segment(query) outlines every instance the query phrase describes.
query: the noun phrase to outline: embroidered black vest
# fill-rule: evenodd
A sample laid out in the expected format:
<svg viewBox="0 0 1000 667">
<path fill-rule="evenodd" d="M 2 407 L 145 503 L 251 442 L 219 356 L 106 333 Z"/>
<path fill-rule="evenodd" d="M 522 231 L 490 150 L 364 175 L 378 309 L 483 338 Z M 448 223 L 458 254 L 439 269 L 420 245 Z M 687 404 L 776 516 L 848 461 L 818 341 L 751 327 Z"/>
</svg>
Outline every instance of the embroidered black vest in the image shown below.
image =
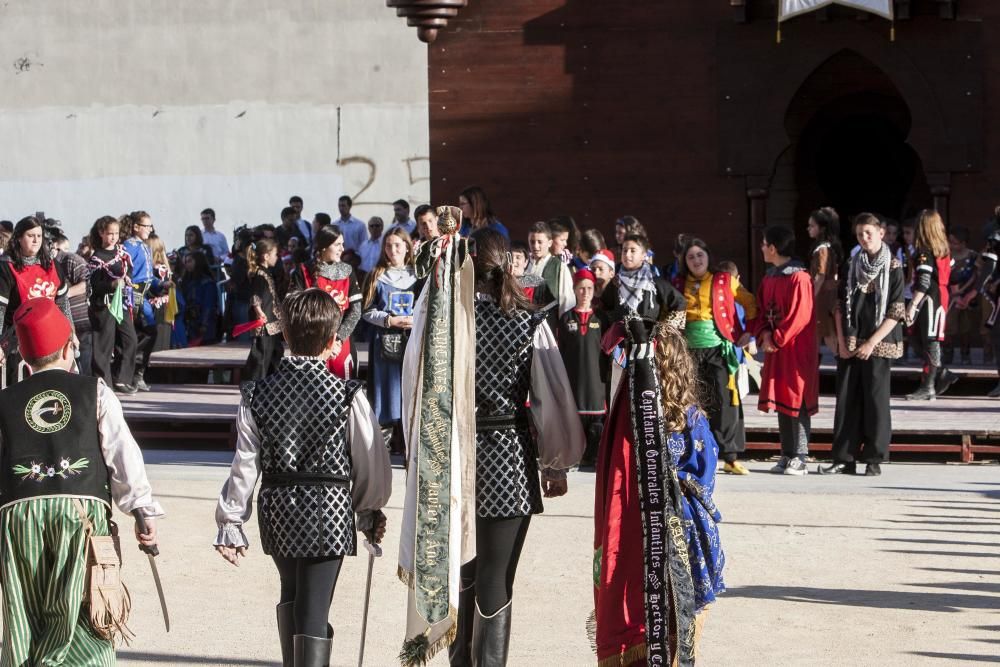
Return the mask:
<svg viewBox="0 0 1000 667">
<path fill-rule="evenodd" d="M 50 370 L 35 374 L 0 393 L 0 507 L 39 497 L 62 496 L 89 497 L 110 504 L 109 476 L 101 448 L 97 420 L 97 379 L 73 374 L 60 370 Z"/>
<path fill-rule="evenodd" d="M 508 317 L 492 300 L 485 299 L 476 301 L 475 308 L 477 332 L 476 379 L 476 412 L 477 424 L 481 429 L 512 428 L 516 424 L 526 424 L 528 418 L 526 406 L 530 384 L 533 349 L 532 343 L 535 330 L 545 316 L 544 312 L 517 311 Z"/>
<path fill-rule="evenodd" d="M 348 414 L 355 395 L 362 387 L 361 382 L 341 380 L 328 371 L 323 361 L 302 357 L 286 357 L 281 360 L 278 372 L 262 380 L 243 384 L 242 391 L 261 436 L 259 452 L 262 484 L 259 500 L 261 537 L 264 553 L 288 557 L 316 557 L 355 553 L 354 517 L 350 486 L 352 468 L 347 437 Z"/>
</svg>

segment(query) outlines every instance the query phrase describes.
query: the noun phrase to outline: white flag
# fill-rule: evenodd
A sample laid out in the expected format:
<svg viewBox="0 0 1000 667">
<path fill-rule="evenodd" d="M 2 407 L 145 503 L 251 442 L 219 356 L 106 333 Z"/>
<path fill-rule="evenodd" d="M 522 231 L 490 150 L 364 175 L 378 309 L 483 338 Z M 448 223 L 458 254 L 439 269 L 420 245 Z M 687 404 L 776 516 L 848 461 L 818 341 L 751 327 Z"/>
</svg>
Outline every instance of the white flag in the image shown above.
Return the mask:
<svg viewBox="0 0 1000 667">
<path fill-rule="evenodd" d="M 781 0 L 779 11 L 779 21 L 783 21 L 808 12 L 833 4 L 837 4 L 855 8 L 870 12 L 891 20 L 893 16 L 893 0 Z"/>
</svg>

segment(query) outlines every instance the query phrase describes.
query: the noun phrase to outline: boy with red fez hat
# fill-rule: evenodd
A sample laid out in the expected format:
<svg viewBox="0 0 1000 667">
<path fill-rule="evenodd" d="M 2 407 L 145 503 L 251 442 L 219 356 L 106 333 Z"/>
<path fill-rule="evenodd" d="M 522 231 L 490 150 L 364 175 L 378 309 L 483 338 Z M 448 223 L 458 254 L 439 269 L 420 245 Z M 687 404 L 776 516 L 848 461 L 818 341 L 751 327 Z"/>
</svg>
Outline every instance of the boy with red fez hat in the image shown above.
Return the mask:
<svg viewBox="0 0 1000 667">
<path fill-rule="evenodd" d="M 123 513 L 139 512 L 145 521 L 146 533 L 135 532 L 140 545 L 151 546 L 157 543 L 154 519 L 164 512 L 153 498 L 140 449 L 126 426 L 120 403 L 109 387 L 101 380 L 69 373 L 76 359 L 71 325 L 52 299 L 37 299 L 24 302 L 15 312 L 14 321 L 21 354 L 33 372 L 31 376 L 0 393 L 0 580 L 3 590 L 3 645 L 0 665 L 114 664 L 114 644 L 94 633 L 81 609 L 84 598 L 88 543 L 84 524 L 90 522 L 94 535 L 109 535 L 112 497 Z"/>
<path fill-rule="evenodd" d="M 602 353 L 601 340 L 608 325 L 604 313 L 593 309 L 594 292 L 596 279 L 592 271 L 585 268 L 577 271 L 573 277 L 573 288 L 577 305 L 560 318 L 557 331 L 557 341 L 570 383 L 574 390 L 578 413 L 587 439 L 587 443 L 580 467 L 593 467 L 601 435 L 606 407 L 606 379 L 610 371 L 608 357 Z"/>
</svg>

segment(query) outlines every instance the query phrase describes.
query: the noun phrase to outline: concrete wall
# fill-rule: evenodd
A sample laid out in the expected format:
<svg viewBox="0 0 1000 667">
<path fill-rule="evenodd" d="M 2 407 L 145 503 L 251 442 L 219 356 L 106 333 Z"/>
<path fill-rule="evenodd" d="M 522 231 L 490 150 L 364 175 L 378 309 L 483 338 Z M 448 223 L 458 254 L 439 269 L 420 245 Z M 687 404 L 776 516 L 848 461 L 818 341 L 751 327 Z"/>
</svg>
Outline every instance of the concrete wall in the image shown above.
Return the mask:
<svg viewBox="0 0 1000 667">
<path fill-rule="evenodd" d="M 174 0 L 170 2 L 147 0 L 5 0 L 0 7 L 0 217 L 14 220 L 39 210 L 62 220 L 73 238 L 83 234 L 96 217 L 141 208 L 148 210 L 169 247 L 180 245 L 184 226 L 198 223 L 198 212 L 209 205 L 217 210 L 220 229 L 228 233 L 238 223 L 278 222 L 278 213 L 292 193 L 303 196 L 307 215 L 322 209 L 336 215 L 336 198 L 345 193 L 355 198 L 355 215 L 392 217 L 390 202 L 401 197 L 420 204 L 429 197 L 426 46 L 383 3 L 352 0 Z"/>
</svg>

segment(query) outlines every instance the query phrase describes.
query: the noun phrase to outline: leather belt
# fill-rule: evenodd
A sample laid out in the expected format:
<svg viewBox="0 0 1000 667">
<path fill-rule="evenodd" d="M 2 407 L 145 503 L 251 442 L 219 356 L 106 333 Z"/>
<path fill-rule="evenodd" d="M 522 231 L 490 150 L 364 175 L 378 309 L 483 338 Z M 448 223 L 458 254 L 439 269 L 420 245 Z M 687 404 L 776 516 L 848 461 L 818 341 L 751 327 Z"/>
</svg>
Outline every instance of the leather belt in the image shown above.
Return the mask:
<svg viewBox="0 0 1000 667">
<path fill-rule="evenodd" d="M 351 483 L 348 477 L 341 475 L 329 473 L 299 472 L 289 472 L 287 473 L 265 473 L 262 477 L 262 488 L 271 488 L 303 485 L 312 486 L 347 486 Z"/>
<path fill-rule="evenodd" d="M 528 424 L 528 416 L 522 413 L 511 414 L 480 416 L 476 416 L 476 428 L 477 432 L 484 431 L 503 430 L 526 427 Z"/>
</svg>

